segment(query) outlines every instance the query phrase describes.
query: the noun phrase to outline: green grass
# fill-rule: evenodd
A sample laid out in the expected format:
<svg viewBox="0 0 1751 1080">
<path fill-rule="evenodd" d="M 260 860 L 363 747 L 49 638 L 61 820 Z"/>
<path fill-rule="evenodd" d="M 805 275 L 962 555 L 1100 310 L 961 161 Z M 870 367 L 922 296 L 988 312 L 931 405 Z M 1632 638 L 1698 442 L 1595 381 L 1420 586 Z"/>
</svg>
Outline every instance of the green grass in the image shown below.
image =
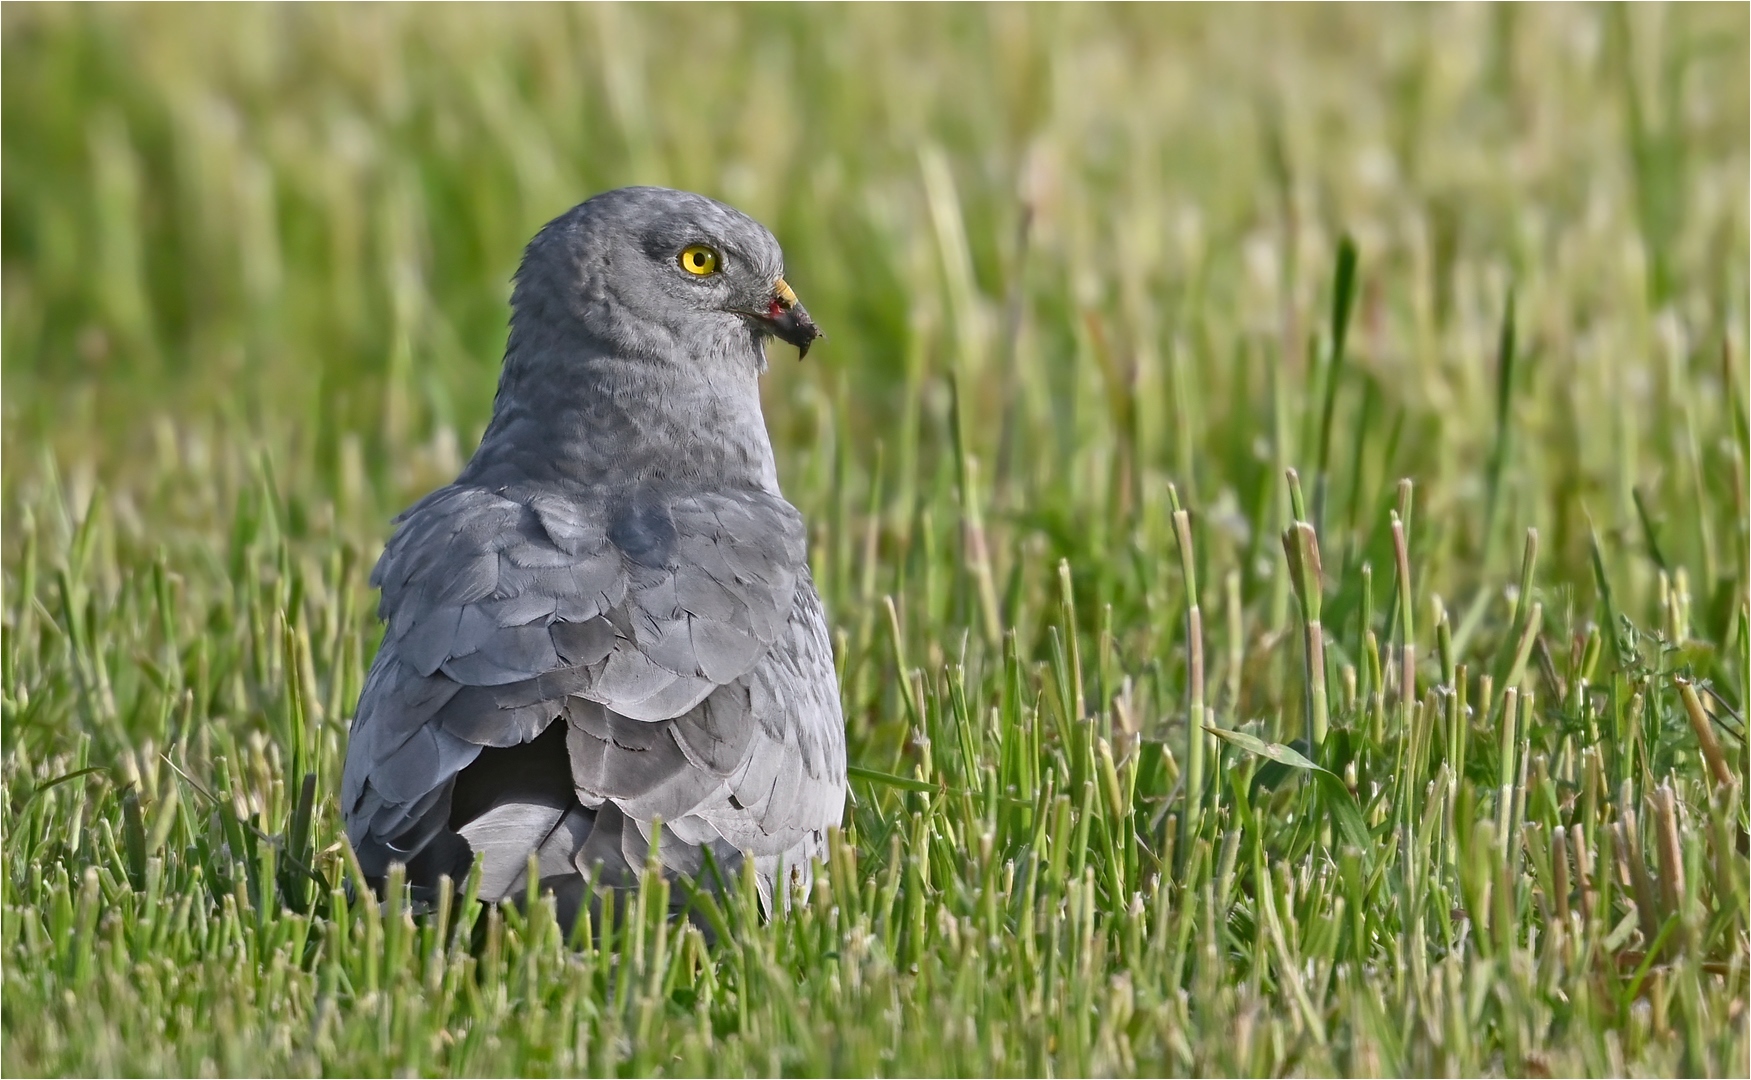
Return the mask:
<svg viewBox="0 0 1751 1080">
<path fill-rule="evenodd" d="M 1747 16 L 1744 7 L 1214 9 L 1062 7 L 6 7 L 3 54 L 4 649 L 1 1069 L 21 1074 L 1274 1073 L 1734 1074 L 1749 1071 L 1747 892 Z M 788 917 L 762 924 L 745 889 L 722 897 L 720 944 L 663 920 L 659 883 L 599 945 L 567 946 L 542 903 L 523 914 L 463 903 L 424 919 L 349 899 L 335 798 L 348 718 L 379 632 L 366 576 L 396 511 L 452 475 L 488 417 L 514 260 L 539 224 L 600 188 L 663 182 L 726 197 L 771 225 L 788 251 L 788 277 L 831 337 L 800 366 L 779 348 L 764 387 L 785 490 L 813 525 L 812 561 L 833 621 L 851 744 L 853 802 L 826 869 Z"/>
</svg>

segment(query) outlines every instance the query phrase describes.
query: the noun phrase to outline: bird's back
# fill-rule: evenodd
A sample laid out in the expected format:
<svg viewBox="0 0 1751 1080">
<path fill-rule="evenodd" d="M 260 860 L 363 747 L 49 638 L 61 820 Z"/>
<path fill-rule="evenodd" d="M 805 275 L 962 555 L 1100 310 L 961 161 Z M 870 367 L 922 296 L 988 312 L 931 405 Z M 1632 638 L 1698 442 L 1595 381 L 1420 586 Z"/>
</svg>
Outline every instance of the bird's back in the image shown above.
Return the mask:
<svg viewBox="0 0 1751 1080">
<path fill-rule="evenodd" d="M 585 881 L 627 886 L 656 846 L 658 862 L 670 873 L 700 874 L 707 850 L 725 872 L 751 855 L 768 898 L 783 875 L 803 873 L 842 811 L 845 787 L 843 726 L 824 613 L 804 560 L 801 519 L 783 498 L 762 491 L 581 493 L 451 486 L 431 495 L 406 513 L 373 574 L 388 629 L 357 709 L 342 790 L 348 833 L 369 876 L 383 875 L 391 861 L 404 862 L 415 887 L 432 888 L 444 873 L 459 882 L 482 857 L 481 897 L 490 901 L 524 894 L 530 854 L 537 856 L 543 884 L 574 912 Z"/>
</svg>

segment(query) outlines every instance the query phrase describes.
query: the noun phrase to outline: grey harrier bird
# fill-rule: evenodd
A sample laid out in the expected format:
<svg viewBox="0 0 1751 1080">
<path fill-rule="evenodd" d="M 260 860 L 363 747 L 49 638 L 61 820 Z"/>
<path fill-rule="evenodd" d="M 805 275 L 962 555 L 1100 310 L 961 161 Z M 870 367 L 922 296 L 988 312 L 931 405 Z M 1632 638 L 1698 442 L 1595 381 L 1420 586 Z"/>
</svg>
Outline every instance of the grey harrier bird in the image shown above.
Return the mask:
<svg viewBox="0 0 1751 1080">
<path fill-rule="evenodd" d="M 403 513 L 372 576 L 386 630 L 351 727 L 341 796 L 347 832 L 368 877 L 378 881 L 399 861 L 418 890 L 463 880 L 479 857 L 482 900 L 522 896 L 532 855 L 568 926 L 594 885 L 630 886 L 654 847 L 665 873 L 701 875 L 708 852 L 726 875 L 751 857 L 766 910 L 818 852 L 843 811 L 846 789 L 844 727 L 824 610 L 807 566 L 803 518 L 782 496 L 757 391 L 769 335 L 806 350 L 821 334 L 782 276 L 782 251 L 767 229 L 733 208 L 696 194 L 642 186 L 601 193 L 547 224 L 529 244 L 515 279 L 509 337 L 490 425 L 462 474 Z"/>
</svg>

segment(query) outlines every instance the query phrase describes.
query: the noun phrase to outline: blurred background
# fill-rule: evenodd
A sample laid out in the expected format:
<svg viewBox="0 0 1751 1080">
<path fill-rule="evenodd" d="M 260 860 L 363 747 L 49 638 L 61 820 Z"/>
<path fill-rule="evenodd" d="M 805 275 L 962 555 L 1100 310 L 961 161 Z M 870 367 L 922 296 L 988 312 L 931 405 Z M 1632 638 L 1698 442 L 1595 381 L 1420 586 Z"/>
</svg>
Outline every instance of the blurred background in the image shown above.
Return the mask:
<svg viewBox="0 0 1751 1080">
<path fill-rule="evenodd" d="M 1400 429 L 1384 469 L 1416 474 L 1448 500 L 1478 501 L 1479 466 L 1497 436 L 1497 333 L 1510 287 L 1520 305 L 1519 514 L 1567 529 L 1566 504 L 1537 507 L 1535 492 L 1557 479 L 1609 526 L 1629 522 L 1637 482 L 1691 500 L 1718 470 L 1709 442 L 1726 429 L 1721 342 L 1744 327 L 1746 215 L 1746 13 L 1739 6 L 1603 7 L 713 6 L 20 6 L 5 14 L 3 260 L 6 483 L 35 473 L 45 453 L 62 469 L 132 493 L 171 456 L 210 483 L 234 441 L 270 449 L 286 483 L 333 493 L 342 519 L 380 531 L 384 514 L 449 476 L 485 424 L 505 332 L 509 276 L 534 230 L 590 193 L 632 182 L 672 185 L 722 197 L 769 225 L 786 247 L 790 277 L 832 338 L 807 364 L 778 363 L 768 383 L 769 415 L 794 479 L 848 447 L 857 486 L 886 469 L 889 498 L 929 470 L 951 438 L 950 376 L 959 377 L 966 438 L 1010 502 L 1017 475 L 1105 505 L 1114 469 L 1170 474 L 1206 508 L 1250 495 L 1279 375 L 1299 395 L 1313 338 L 1325 329 L 1336 239 L 1347 230 L 1360 246 L 1363 292 L 1339 414 Z M 1639 445 L 1670 440 L 1686 416 L 1700 476 L 1637 474 Z M 139 528 L 166 524 L 138 497 Z"/>
</svg>

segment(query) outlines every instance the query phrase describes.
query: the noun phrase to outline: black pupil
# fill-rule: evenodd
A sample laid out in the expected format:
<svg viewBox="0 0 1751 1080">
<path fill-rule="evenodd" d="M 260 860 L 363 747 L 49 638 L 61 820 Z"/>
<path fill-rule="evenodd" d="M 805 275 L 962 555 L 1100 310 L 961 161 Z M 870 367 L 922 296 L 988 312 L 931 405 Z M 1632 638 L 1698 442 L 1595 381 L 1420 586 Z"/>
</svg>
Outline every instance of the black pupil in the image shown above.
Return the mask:
<svg viewBox="0 0 1751 1080">
<path fill-rule="evenodd" d="M 697 268 L 703 268 L 706 263 L 706 259 L 705 254 L 701 251 L 696 251 L 692 253 L 692 259 L 693 265 Z"/>
</svg>

